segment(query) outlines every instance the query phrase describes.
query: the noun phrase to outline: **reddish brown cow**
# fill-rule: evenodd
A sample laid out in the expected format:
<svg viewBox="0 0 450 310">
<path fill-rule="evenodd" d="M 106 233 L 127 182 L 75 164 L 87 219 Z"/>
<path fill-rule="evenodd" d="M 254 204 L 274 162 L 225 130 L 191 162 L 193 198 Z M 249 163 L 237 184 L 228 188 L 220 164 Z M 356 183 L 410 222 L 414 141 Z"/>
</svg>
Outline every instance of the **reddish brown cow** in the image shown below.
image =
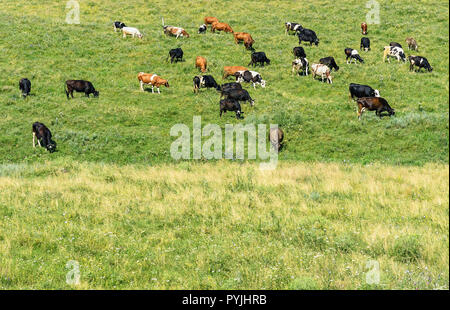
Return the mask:
<svg viewBox="0 0 450 310">
<path fill-rule="evenodd" d="M 233 76 L 236 72 L 241 71 L 247 71 L 248 69 L 248 68 L 240 66 L 224 66 L 224 70 L 223 79 L 227 78 L 229 76 Z"/>
<path fill-rule="evenodd" d="M 199 68 L 201 71 L 202 72 L 206 72 L 207 64 L 207 59 L 201 56 L 197 56 L 196 59 L 195 67 Z"/>
<path fill-rule="evenodd" d="M 211 31 L 213 34 L 216 30 L 219 31 L 223 31 L 228 33 L 232 33 L 234 32 L 230 26 L 227 23 L 215 22 L 212 24 Z"/>
<path fill-rule="evenodd" d="M 373 111 L 375 110 L 377 116 L 382 117 L 382 113 L 383 111 L 387 111 L 389 116 L 394 115 L 395 115 L 395 112 L 384 98 L 380 97 L 362 97 L 357 100 L 358 108 L 358 118 L 361 119 L 361 117 L 362 113 L 366 110 Z"/>
<path fill-rule="evenodd" d="M 245 42 L 244 43 L 244 45 L 247 49 L 251 49 L 253 44 L 256 41 L 254 41 L 249 33 L 241 32 L 235 32 L 233 33 L 235 42 L 237 44 L 241 41 Z"/>
<path fill-rule="evenodd" d="M 362 24 L 361 22 L 361 33 L 364 35 L 368 34 L 367 33 L 367 23 L 363 22 Z"/>
<path fill-rule="evenodd" d="M 205 17 L 204 19 L 204 23 L 207 25 L 212 24 L 216 22 L 220 22 L 219 21 L 216 17 Z"/>
<path fill-rule="evenodd" d="M 152 93 L 154 93 L 153 88 L 156 87 L 159 94 L 160 92 L 159 87 L 163 85 L 166 87 L 169 87 L 169 84 L 167 80 L 163 79 L 155 74 L 149 74 L 142 72 L 141 71 L 138 75 L 138 79 L 140 83 L 140 87 L 142 91 L 144 91 L 143 84 L 147 84 L 152 86 Z"/>
</svg>

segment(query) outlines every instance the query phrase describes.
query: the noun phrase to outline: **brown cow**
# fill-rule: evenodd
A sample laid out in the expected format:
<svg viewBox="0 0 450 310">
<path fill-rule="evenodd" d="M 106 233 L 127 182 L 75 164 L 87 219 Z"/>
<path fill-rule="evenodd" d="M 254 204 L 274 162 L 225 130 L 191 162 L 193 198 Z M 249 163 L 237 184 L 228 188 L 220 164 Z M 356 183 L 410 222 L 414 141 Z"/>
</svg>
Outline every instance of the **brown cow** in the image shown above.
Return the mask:
<svg viewBox="0 0 450 310">
<path fill-rule="evenodd" d="M 142 72 L 141 71 L 138 75 L 138 79 L 140 82 L 140 87 L 142 91 L 144 91 L 143 84 L 147 84 L 152 86 L 152 93 L 154 93 L 154 92 L 153 88 L 156 87 L 159 95 L 160 93 L 159 87 L 163 85 L 168 88 L 169 84 L 167 80 L 161 78 L 155 74 L 149 74 Z"/>
<path fill-rule="evenodd" d="M 176 38 L 181 37 L 179 36 L 189 38 L 189 35 L 183 28 L 179 27 L 169 26 L 165 26 L 164 25 L 163 30 L 166 35 L 176 36 Z"/>
<path fill-rule="evenodd" d="M 367 33 L 367 23 L 363 22 L 362 24 L 361 22 L 361 33 L 364 35 L 368 34 Z"/>
<path fill-rule="evenodd" d="M 244 43 L 244 45 L 247 49 L 251 49 L 253 44 L 256 41 L 254 41 L 249 33 L 241 32 L 235 32 L 233 33 L 235 42 L 237 44 L 241 41 L 245 42 Z"/>
<path fill-rule="evenodd" d="M 216 17 L 205 17 L 204 19 L 204 23 L 207 25 L 212 24 L 216 22 L 220 22 L 219 21 Z"/>
<path fill-rule="evenodd" d="M 206 58 L 205 58 L 201 56 L 197 56 L 196 59 L 195 67 L 200 69 L 202 73 L 203 72 L 206 72 L 207 66 L 207 62 Z"/>
<path fill-rule="evenodd" d="M 284 133 L 282 129 L 280 128 L 270 128 L 269 135 L 269 139 L 271 144 L 275 151 L 279 152 L 280 151 L 282 146 L 282 142 L 284 138 Z"/>
<path fill-rule="evenodd" d="M 232 33 L 234 32 L 230 26 L 228 24 L 219 22 L 215 22 L 212 24 L 211 31 L 213 34 L 216 30 L 220 31 L 229 32 L 227 33 Z"/>
<path fill-rule="evenodd" d="M 406 41 L 408 45 L 408 49 L 417 51 L 418 50 L 418 46 L 417 43 L 415 39 L 411 37 L 407 37 L 405 41 Z"/>
<path fill-rule="evenodd" d="M 224 70 L 223 79 L 227 78 L 229 76 L 233 76 L 236 72 L 241 71 L 247 71 L 248 69 L 248 68 L 240 66 L 224 66 Z"/>
<path fill-rule="evenodd" d="M 380 97 L 364 97 L 357 99 L 358 109 L 358 118 L 361 119 L 362 114 L 366 109 L 370 111 L 376 111 L 376 115 L 380 117 L 381 119 L 382 115 L 381 113 L 384 111 L 388 111 L 389 116 L 394 115 L 395 115 L 395 112 L 384 98 Z"/>
</svg>

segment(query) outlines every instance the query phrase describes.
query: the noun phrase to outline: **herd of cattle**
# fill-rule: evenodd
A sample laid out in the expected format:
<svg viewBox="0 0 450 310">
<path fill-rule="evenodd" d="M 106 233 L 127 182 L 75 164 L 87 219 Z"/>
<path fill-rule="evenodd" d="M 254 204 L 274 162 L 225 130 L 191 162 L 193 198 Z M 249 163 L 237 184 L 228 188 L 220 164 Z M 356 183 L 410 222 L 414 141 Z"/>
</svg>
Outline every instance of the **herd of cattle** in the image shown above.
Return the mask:
<svg viewBox="0 0 450 310">
<path fill-rule="evenodd" d="M 243 119 L 240 102 L 249 102 L 252 107 L 255 101 L 242 86 L 242 82 L 251 83 L 254 89 L 258 85 L 265 89 L 266 82 L 259 73 L 242 66 L 224 66 L 222 80 L 231 76 L 235 78 L 235 82 L 219 85 L 212 75 L 198 75 L 193 78 L 194 93 L 198 93 L 201 88 L 215 88 L 220 94 L 220 118 L 227 110 L 235 113 L 237 119 Z M 310 71 L 314 79 L 317 75 L 324 82 L 332 83 L 331 70 L 339 71 L 339 67 L 332 56 L 321 58 L 318 63 L 311 64 L 311 68 L 304 49 L 301 45 L 293 48 L 292 52 L 295 58 L 292 63 L 292 74 L 307 76 Z M 349 87 L 350 97 L 357 102 L 359 120 L 364 110 L 375 111 L 377 116 L 382 117 L 382 112 L 387 112 L 389 116 L 394 115 L 395 111 L 389 105 L 386 99 L 380 97 L 380 92 L 367 85 L 351 83 Z M 231 26 L 213 17 L 204 17 L 204 23 L 198 28 L 198 34 L 205 34 L 209 25 L 212 32 L 221 31 L 232 34 L 236 44 L 243 42 L 246 49 L 251 51 L 251 61 L 247 66 L 270 65 L 270 60 L 264 52 L 256 52 L 253 47 L 254 41 L 250 33 L 240 32 L 234 32 Z M 39 145 L 44 147 L 52 153 L 56 148 L 56 144 L 52 139 L 51 131 L 43 123 L 35 122 L 32 127 L 33 137 L 33 147 L 35 147 L 35 137 Z M 310 46 L 319 44 L 319 40 L 314 30 L 303 28 L 299 23 L 285 22 L 285 35 L 292 33 L 297 35 L 300 44 L 307 41 Z M 73 91 L 85 93 L 88 98 L 91 93 L 95 98 L 100 95 L 91 82 L 83 80 L 66 80 L 65 90 L 67 99 L 73 98 Z M 155 74 L 140 72 L 137 77 L 142 91 L 144 91 L 144 85 L 150 85 L 153 94 L 155 86 L 159 95 L 161 86 L 169 87 L 169 81 Z M 407 58 L 401 45 L 396 42 L 392 42 L 383 49 L 383 62 L 392 58 L 405 62 Z M 433 69 L 425 57 L 412 55 L 408 57 L 411 72 L 416 66 L 418 72 L 423 68 L 431 73 Z M 128 35 L 142 39 L 143 35 L 137 28 L 126 26 L 123 22 L 118 21 L 114 23 L 114 31 L 121 31 L 124 39 Z M 169 36 L 189 38 L 189 34 L 182 27 L 166 26 L 163 21 L 163 33 Z M 347 64 L 356 63 L 364 63 L 364 59 L 359 54 L 357 50 L 350 48 L 344 48 Z M 269 132 L 269 138 L 274 148 L 278 151 L 284 136 L 283 132 L 280 127 L 276 132 Z M 172 63 L 182 61 L 184 54 L 180 47 L 169 51 L 168 59 Z M 31 93 L 31 83 L 28 79 L 24 78 L 18 83 L 24 99 Z M 196 56 L 195 66 L 203 73 L 207 71 L 207 59 L 201 56 Z M 360 49 L 367 52 L 371 50 L 369 37 L 361 37 Z M 410 50 L 418 51 L 417 43 L 413 38 L 407 37 L 406 42 Z M 366 23 L 361 23 L 361 32 L 364 36 L 368 34 Z"/>
</svg>

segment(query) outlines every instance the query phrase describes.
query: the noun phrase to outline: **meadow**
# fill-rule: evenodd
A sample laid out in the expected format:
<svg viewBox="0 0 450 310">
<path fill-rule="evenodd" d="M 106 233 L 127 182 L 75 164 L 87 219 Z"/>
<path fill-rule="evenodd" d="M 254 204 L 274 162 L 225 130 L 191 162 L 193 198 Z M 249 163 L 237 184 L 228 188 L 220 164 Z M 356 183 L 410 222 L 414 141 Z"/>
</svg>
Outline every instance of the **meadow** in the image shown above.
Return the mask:
<svg viewBox="0 0 450 310">
<path fill-rule="evenodd" d="M 359 49 L 361 24 L 368 10 L 362 1 L 244 1 L 159 1 L 80 0 L 80 24 L 66 24 L 66 1 L 19 0 L 3 2 L 0 14 L 0 63 L 3 73 L 0 80 L 0 288 L 5 289 L 339 289 L 449 289 L 449 195 L 448 191 L 449 157 L 449 6 L 447 1 L 380 1 L 380 24 L 368 24 L 372 51 L 360 53 L 366 64 L 346 65 L 344 47 Z M 201 116 L 203 124 L 277 124 L 285 131 L 285 142 L 276 171 L 261 172 L 251 161 L 174 161 L 170 155 L 170 128 L 177 123 L 192 127 L 193 116 Z M 256 69 L 268 83 L 265 89 L 246 87 L 256 102 L 255 108 L 244 103 L 244 120 L 236 120 L 231 112 L 219 119 L 219 94 L 213 89 L 193 94 L 192 78 L 200 72 L 193 65 L 198 54 L 208 59 L 210 73 L 221 84 L 223 65 L 248 65 L 251 53 L 235 43 L 230 34 L 196 34 L 204 16 L 215 16 L 231 25 L 235 31 L 251 32 L 256 50 L 266 52 L 272 64 Z M 326 56 L 333 56 L 340 67 L 330 86 L 308 76 L 291 76 L 292 48 L 298 45 L 298 37 L 284 35 L 284 22 L 298 22 L 318 33 L 320 46 L 303 45 L 311 64 Z M 375 87 L 396 111 L 396 116 L 380 118 L 367 111 L 359 122 L 355 103 L 348 98 L 348 84 L 354 82 Z M 382 48 L 393 40 L 402 44 L 407 36 L 413 36 L 419 44 L 419 52 L 405 52 L 427 57 L 434 69 L 431 73 L 409 72 L 409 63 L 382 63 Z M 51 154 L 42 148 L 32 149 L 31 124 L 37 120 L 46 124 L 52 132 L 59 151 Z M 100 91 L 100 98 L 85 98 L 79 93 L 67 101 L 63 86 L 66 79 L 87 79 Z M 138 72 L 156 73 L 169 80 L 170 88 L 161 88 L 161 95 L 139 91 Z M 144 39 L 123 38 L 113 31 L 112 22 L 118 20 L 143 31 Z M 179 39 L 163 36 L 161 18 L 168 24 L 184 27 L 192 37 Z M 66 283 L 68 260 L 80 262 L 81 283 L 74 286 Z M 25 76 L 32 81 L 32 95 L 24 101 L 19 94 L 18 81 Z M 183 47 L 185 62 L 173 64 L 165 62 L 170 48 Z M 366 281 L 371 260 L 380 265 L 380 280 L 377 285 Z"/>
</svg>

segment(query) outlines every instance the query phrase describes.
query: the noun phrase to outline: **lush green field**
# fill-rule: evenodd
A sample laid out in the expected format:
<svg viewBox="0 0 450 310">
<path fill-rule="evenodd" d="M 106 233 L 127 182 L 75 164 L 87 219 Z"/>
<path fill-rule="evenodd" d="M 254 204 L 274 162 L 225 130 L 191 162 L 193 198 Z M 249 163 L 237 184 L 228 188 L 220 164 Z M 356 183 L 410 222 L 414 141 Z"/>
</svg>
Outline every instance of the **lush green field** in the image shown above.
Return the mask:
<svg viewBox="0 0 450 310">
<path fill-rule="evenodd" d="M 65 1 L 21 0 L 4 2 L 0 11 L 0 106 L 0 289 L 36 288 L 252 289 L 449 289 L 449 120 L 449 4 L 445 1 L 381 1 L 380 25 L 369 25 L 372 52 L 361 52 L 365 65 L 346 65 L 344 47 L 360 48 L 360 25 L 368 13 L 364 1 L 240 1 L 145 1 L 81 0 L 80 24 L 66 24 Z M 170 157 L 171 127 L 179 122 L 192 127 L 193 116 L 201 116 L 203 125 L 278 123 L 285 131 L 285 146 L 280 154 L 277 170 L 262 172 L 252 162 L 176 162 Z M 268 83 L 266 89 L 247 87 L 257 106 L 243 105 L 245 120 L 236 120 L 231 112 L 219 119 L 219 95 L 214 89 L 193 93 L 192 78 L 200 72 L 193 67 L 196 55 L 207 57 L 210 73 L 221 83 L 223 65 L 248 65 L 251 55 L 228 34 L 196 34 L 204 16 L 216 16 L 237 30 L 252 33 L 257 51 L 265 51 L 272 64 L 256 69 Z M 333 74 L 332 86 L 305 76 L 291 76 L 292 48 L 298 45 L 297 37 L 284 35 L 284 21 L 298 22 L 318 33 L 320 46 L 303 45 L 311 64 L 326 56 L 333 56 L 341 69 Z M 355 103 L 348 98 L 348 83 L 368 84 L 379 90 L 396 111 L 395 117 L 379 119 L 370 111 L 358 122 Z M 382 63 L 383 47 L 393 40 L 403 44 L 406 36 L 413 36 L 419 44 L 419 55 L 427 57 L 433 67 L 433 73 L 409 73 L 409 64 Z M 42 148 L 32 149 L 31 125 L 35 121 L 46 123 L 53 133 L 59 151 L 51 154 Z M 67 101 L 63 85 L 66 79 L 87 79 L 100 91 L 100 97 L 88 99 L 77 93 L 75 99 Z M 161 95 L 140 91 L 137 75 L 140 71 L 155 73 L 169 80 L 170 88 L 161 88 Z M 116 19 L 141 29 L 145 39 L 122 38 L 111 26 Z M 162 35 L 161 16 L 167 24 L 183 26 L 192 36 L 176 40 Z M 75 286 L 66 284 L 66 263 L 72 259 L 80 263 L 81 283 Z M 171 64 L 166 62 L 169 49 L 182 46 L 186 62 Z M 22 100 L 17 81 L 26 76 L 32 81 L 32 96 Z M 373 269 L 370 260 L 380 265 L 380 283 L 371 285 L 366 279 Z"/>
</svg>

